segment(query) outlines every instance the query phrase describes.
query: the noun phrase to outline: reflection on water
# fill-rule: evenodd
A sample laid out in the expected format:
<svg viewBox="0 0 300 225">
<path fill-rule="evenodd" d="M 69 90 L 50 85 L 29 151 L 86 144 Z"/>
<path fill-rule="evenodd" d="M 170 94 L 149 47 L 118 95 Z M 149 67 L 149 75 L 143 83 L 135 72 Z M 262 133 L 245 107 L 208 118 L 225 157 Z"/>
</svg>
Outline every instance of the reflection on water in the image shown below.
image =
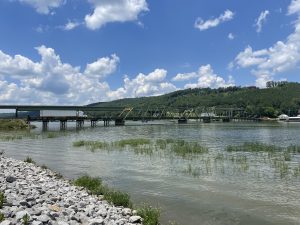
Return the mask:
<svg viewBox="0 0 300 225">
<path fill-rule="evenodd" d="M 250 166 L 247 172 L 231 172 L 223 171 L 219 164 L 210 158 L 211 173 L 194 174 L 185 172 L 204 165 L 205 158 L 201 157 L 190 160 L 175 156 L 165 156 L 164 154 L 138 155 L 131 151 L 87 151 L 83 148 L 74 148 L 72 142 L 80 140 L 93 140 L 110 142 L 122 139 L 135 138 L 148 138 L 152 140 L 164 138 L 183 139 L 187 141 L 196 141 L 209 148 L 214 157 L 219 153 L 223 153 L 226 146 L 231 145 L 237 145 L 247 142 L 260 142 L 285 147 L 292 144 L 300 145 L 299 134 L 300 124 L 272 123 L 222 123 L 177 125 L 172 123 L 139 126 L 142 124 L 132 122 L 123 127 L 108 127 L 86 128 L 77 132 L 74 124 L 68 124 L 68 130 L 50 138 L 38 128 L 23 138 L 10 141 L 0 140 L 0 151 L 5 150 L 6 155 L 19 159 L 23 159 L 27 156 L 31 156 L 38 164 L 44 164 L 71 179 L 83 174 L 102 177 L 106 183 L 123 191 L 129 192 L 136 203 L 147 202 L 162 208 L 162 221 L 164 225 L 170 220 L 174 220 L 183 225 L 205 224 L 218 225 L 241 224 L 246 225 L 259 224 L 263 225 L 272 224 L 300 224 L 300 177 L 290 177 L 282 179 L 270 175 L 270 169 L 264 160 L 253 160 L 260 158 L 257 156 L 247 155 Z M 260 174 L 256 175 L 250 171 L 255 171 L 254 163 L 258 163 Z M 290 163 L 299 164 L 300 158 L 296 155 Z M 51 124 L 50 130 L 54 131 L 59 128 L 59 124 Z M 234 163 L 226 163 L 225 168 L 233 167 Z M 17 135 L 1 132 L 0 136 Z"/>
</svg>

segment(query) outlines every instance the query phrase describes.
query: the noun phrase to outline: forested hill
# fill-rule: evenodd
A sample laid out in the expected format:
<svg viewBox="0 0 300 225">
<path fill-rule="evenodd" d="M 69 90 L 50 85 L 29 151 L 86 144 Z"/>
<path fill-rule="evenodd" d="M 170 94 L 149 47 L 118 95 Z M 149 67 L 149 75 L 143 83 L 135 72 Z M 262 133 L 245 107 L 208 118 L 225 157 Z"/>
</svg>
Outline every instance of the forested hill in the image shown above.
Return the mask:
<svg viewBox="0 0 300 225">
<path fill-rule="evenodd" d="M 262 89 L 255 87 L 233 87 L 213 89 L 207 88 L 201 88 L 181 90 L 159 96 L 123 99 L 110 102 L 99 103 L 91 104 L 94 106 L 122 106 L 139 107 L 143 106 L 147 107 L 152 105 L 155 106 L 191 107 L 203 106 L 208 107 L 233 107 L 244 108 L 251 115 L 255 117 L 266 116 L 271 117 L 275 117 L 282 113 L 293 115 L 297 115 L 298 111 L 300 108 L 300 83 L 274 82 L 268 84 L 268 88 Z"/>
</svg>

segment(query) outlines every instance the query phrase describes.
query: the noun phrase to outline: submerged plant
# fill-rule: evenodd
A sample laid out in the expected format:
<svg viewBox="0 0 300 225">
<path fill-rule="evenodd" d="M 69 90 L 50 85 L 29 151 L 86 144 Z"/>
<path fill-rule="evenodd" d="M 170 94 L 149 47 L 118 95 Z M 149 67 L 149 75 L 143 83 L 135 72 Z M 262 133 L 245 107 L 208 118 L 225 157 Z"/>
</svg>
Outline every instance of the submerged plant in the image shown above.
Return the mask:
<svg viewBox="0 0 300 225">
<path fill-rule="evenodd" d="M 144 204 L 144 205 L 137 209 L 137 214 L 143 218 L 144 219 L 143 222 L 144 225 L 160 225 L 159 218 L 161 213 L 160 209 L 151 207 L 151 206 Z"/>
</svg>

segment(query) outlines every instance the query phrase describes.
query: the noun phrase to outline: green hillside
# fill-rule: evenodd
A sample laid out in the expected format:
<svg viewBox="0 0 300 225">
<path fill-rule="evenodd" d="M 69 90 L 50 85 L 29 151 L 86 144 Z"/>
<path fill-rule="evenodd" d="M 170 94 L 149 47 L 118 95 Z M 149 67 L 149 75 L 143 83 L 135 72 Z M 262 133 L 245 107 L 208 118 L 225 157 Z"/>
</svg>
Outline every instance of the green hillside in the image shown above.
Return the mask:
<svg viewBox="0 0 300 225">
<path fill-rule="evenodd" d="M 124 106 L 137 107 L 160 106 L 185 107 L 195 107 L 199 106 L 210 107 L 229 107 L 244 108 L 248 114 L 254 117 L 268 116 L 269 117 L 275 117 L 282 113 L 292 116 L 298 114 L 298 110 L 300 107 L 300 83 L 272 82 L 268 88 L 262 89 L 254 87 L 233 87 L 213 89 L 207 88 L 186 89 L 159 96 L 123 99 L 110 102 L 99 103 L 91 104 L 95 106 Z"/>
</svg>

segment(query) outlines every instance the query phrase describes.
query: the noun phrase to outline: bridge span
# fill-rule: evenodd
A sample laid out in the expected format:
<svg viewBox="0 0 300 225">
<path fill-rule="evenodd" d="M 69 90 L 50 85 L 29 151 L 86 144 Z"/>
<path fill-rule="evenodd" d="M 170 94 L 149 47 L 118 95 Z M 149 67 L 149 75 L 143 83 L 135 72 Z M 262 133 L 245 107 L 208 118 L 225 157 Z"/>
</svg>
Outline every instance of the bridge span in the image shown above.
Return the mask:
<svg viewBox="0 0 300 225">
<path fill-rule="evenodd" d="M 92 106 L 68 106 L 46 105 L 0 105 L 0 110 L 14 110 L 13 115 L 5 118 L 21 118 L 26 119 L 29 123 L 32 121 L 42 121 L 44 129 L 48 127 L 48 123 L 52 121 L 59 121 L 62 129 L 66 128 L 67 121 L 76 121 L 76 127 L 82 127 L 85 121 L 90 121 L 92 127 L 96 126 L 98 121 L 103 121 L 105 126 L 109 126 L 110 122 L 113 120 L 116 126 L 120 126 L 125 125 L 125 120 L 139 121 L 162 120 L 177 120 L 179 124 L 184 124 L 190 119 L 201 121 L 207 123 L 214 121 L 218 121 L 229 122 L 233 120 L 256 120 L 256 119 L 247 117 L 245 110 L 240 108 L 200 107 L 182 107 L 160 106 L 150 105 L 152 106 L 128 107 L 114 107 Z M 61 111 L 72 111 L 77 112 L 76 115 L 68 116 L 44 116 L 41 112 L 45 110 L 54 112 Z M 84 112 L 81 117 L 79 112 Z"/>
</svg>

